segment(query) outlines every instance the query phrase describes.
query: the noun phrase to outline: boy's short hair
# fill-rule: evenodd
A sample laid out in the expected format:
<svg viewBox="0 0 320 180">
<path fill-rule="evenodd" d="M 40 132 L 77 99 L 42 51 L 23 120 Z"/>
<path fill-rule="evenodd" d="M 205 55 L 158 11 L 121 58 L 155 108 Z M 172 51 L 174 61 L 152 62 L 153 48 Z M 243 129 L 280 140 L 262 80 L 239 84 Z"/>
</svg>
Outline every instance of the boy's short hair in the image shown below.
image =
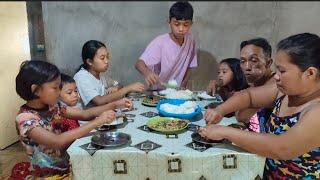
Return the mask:
<svg viewBox="0 0 320 180">
<path fill-rule="evenodd" d="M 50 63 L 44 61 L 36 60 L 31 60 L 29 61 L 25 61 L 21 63 L 20 69 L 18 74 L 15 79 L 16 83 L 16 91 L 19 96 L 23 99 L 27 101 L 39 98 L 35 93 L 36 92 L 32 92 L 31 86 L 34 84 L 40 86 L 44 84 L 44 83 L 51 82 L 55 80 L 60 76 L 60 72 L 58 68 L 54 65 Z"/>
<path fill-rule="evenodd" d="M 176 18 L 178 20 L 191 20 L 192 22 L 193 16 L 193 8 L 191 4 L 189 2 L 185 1 L 179 1 L 175 3 L 170 7 L 169 14 L 169 20 L 171 20 L 171 18 Z"/>
<path fill-rule="evenodd" d="M 62 73 L 61 74 L 61 79 L 60 90 L 65 84 L 70 83 L 75 83 L 75 80 L 70 76 L 66 74 Z"/>
<path fill-rule="evenodd" d="M 258 37 L 259 38 L 249 39 L 251 40 L 242 41 L 240 45 L 240 50 L 241 52 L 242 48 L 248 45 L 254 45 L 263 49 L 263 52 L 266 57 L 271 58 L 272 49 L 271 46 L 268 41 L 264 38 Z"/>
</svg>

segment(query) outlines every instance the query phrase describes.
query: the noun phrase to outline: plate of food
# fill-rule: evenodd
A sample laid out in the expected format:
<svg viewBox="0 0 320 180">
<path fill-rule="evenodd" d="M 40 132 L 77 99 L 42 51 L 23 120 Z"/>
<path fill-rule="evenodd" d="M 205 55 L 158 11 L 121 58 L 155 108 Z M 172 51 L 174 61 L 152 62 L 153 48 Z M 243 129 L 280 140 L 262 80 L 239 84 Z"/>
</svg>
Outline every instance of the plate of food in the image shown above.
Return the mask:
<svg viewBox="0 0 320 180">
<path fill-rule="evenodd" d="M 131 98 L 140 98 L 145 96 L 143 93 L 139 92 L 131 92 L 127 94 L 126 93 L 126 97 Z"/>
<path fill-rule="evenodd" d="M 186 128 L 190 122 L 189 121 L 176 118 L 169 117 L 165 117 L 155 116 L 157 117 L 150 118 L 147 123 L 147 127 L 153 130 L 166 134 L 177 134 Z"/>
<path fill-rule="evenodd" d="M 117 116 L 119 117 L 115 117 L 117 118 L 111 122 L 113 123 L 108 124 L 104 124 L 101 126 L 115 126 L 123 124 L 127 119 L 125 116 Z"/>
<path fill-rule="evenodd" d="M 242 130 L 248 130 L 248 127 L 243 123 L 242 122 L 238 122 L 238 123 L 229 124 L 228 126 L 231 127 Z"/>
<path fill-rule="evenodd" d="M 189 100 L 196 99 L 196 95 L 191 91 L 188 89 L 184 90 L 180 90 L 169 88 L 166 89 L 161 91 L 159 91 L 159 93 L 160 95 L 165 97 L 167 99 L 178 99 Z"/>
<path fill-rule="evenodd" d="M 207 145 L 215 145 L 219 143 L 224 143 L 228 142 L 224 139 L 220 140 L 212 140 L 204 138 L 197 132 L 195 132 L 191 134 L 191 136 L 192 140 L 196 143 Z"/>
<path fill-rule="evenodd" d="M 143 98 L 141 104 L 146 106 L 155 107 L 157 106 L 157 104 L 159 101 L 160 99 L 161 101 L 162 97 L 153 95 L 149 96 L 147 96 Z"/>
<path fill-rule="evenodd" d="M 202 91 L 198 92 L 197 93 L 197 97 L 204 100 L 215 100 L 218 98 L 216 96 L 212 96 L 208 94 L 206 93 L 208 92 Z"/>
<path fill-rule="evenodd" d="M 161 99 L 157 105 L 157 109 L 160 115 L 168 117 L 173 117 L 182 119 L 186 119 L 191 120 L 196 116 L 201 113 L 201 109 L 199 105 L 195 102 L 193 101 L 189 101 L 177 99 L 163 99 L 162 101 Z"/>
</svg>

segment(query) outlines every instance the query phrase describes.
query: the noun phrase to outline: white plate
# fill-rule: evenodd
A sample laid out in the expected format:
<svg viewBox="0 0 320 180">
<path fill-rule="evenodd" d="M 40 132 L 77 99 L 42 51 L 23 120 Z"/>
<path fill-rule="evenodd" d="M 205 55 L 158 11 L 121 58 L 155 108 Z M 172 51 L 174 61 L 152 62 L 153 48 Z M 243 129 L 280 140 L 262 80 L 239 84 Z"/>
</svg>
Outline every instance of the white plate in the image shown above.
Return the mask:
<svg viewBox="0 0 320 180">
<path fill-rule="evenodd" d="M 217 98 L 209 95 L 205 92 L 200 92 L 202 93 L 198 93 L 197 96 L 200 98 L 207 100 L 214 100 Z"/>
<path fill-rule="evenodd" d="M 112 126 L 119 125 L 124 123 L 124 117 L 120 117 L 116 119 L 110 124 L 104 124 L 104 126 Z"/>
</svg>

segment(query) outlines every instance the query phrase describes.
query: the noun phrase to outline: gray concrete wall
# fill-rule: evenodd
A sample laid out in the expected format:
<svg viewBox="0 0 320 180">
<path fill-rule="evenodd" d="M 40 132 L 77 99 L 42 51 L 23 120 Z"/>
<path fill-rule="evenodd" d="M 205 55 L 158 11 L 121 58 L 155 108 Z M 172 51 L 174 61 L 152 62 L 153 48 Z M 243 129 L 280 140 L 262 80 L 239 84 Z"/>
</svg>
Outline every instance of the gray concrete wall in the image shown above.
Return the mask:
<svg viewBox="0 0 320 180">
<path fill-rule="evenodd" d="M 169 28 L 167 23 L 168 11 L 173 2 L 42 2 L 45 31 L 46 51 L 49 61 L 53 62 L 64 72 L 72 74 L 82 62 L 81 57 L 81 49 L 84 42 L 90 39 L 96 39 L 106 43 L 111 54 L 111 65 L 107 74 L 114 79 L 118 80 L 124 84 L 139 80 L 143 80 L 133 66 L 139 56 L 147 45 L 155 36 L 168 32 Z M 198 59 L 199 67 L 193 74 L 189 86 L 197 89 L 203 88 L 208 81 L 216 76 L 217 63 L 222 59 L 229 57 L 239 57 L 239 44 L 243 40 L 259 36 L 267 38 L 273 46 L 281 39 L 292 34 L 306 31 L 316 33 L 320 31 L 320 23 L 318 19 L 320 8 L 320 2 L 191 2 L 194 8 L 194 23 L 192 31 L 198 43 Z"/>
</svg>

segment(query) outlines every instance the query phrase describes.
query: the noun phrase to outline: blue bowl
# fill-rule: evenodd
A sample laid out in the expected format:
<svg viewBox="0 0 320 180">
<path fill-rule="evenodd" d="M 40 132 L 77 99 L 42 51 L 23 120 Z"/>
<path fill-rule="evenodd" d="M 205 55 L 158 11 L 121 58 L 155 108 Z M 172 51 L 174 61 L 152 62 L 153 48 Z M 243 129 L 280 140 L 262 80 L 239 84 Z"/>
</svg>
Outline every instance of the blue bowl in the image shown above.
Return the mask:
<svg viewBox="0 0 320 180">
<path fill-rule="evenodd" d="M 173 117 L 182 119 L 186 119 L 191 120 L 196 116 L 201 113 L 201 109 L 199 105 L 197 105 L 195 112 L 188 114 L 175 114 L 166 112 L 160 109 L 160 105 L 166 103 L 168 103 L 174 105 L 178 105 L 182 104 L 187 101 L 186 100 L 178 99 L 163 99 L 158 102 L 157 107 L 156 107 L 158 111 L 161 116 L 169 117 Z"/>
</svg>

